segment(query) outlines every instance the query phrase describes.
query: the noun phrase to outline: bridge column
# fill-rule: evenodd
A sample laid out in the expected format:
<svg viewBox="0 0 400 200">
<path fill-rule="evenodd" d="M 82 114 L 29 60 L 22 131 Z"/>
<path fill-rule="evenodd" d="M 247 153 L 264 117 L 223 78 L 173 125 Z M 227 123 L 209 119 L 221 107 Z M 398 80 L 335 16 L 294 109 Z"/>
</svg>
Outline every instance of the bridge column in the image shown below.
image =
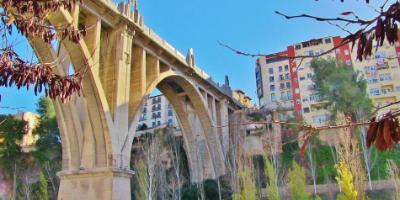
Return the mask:
<svg viewBox="0 0 400 200">
<path fill-rule="evenodd" d="M 82 170 L 73 172 L 59 172 L 60 182 L 60 187 L 58 197 L 59 200 L 87 199 L 106 200 L 121 200 L 130 199 L 131 195 L 130 186 L 130 179 L 134 173 L 127 173 L 126 171 L 122 170 L 106 168 L 102 169 L 97 168 L 97 169 Z"/>
<path fill-rule="evenodd" d="M 63 159 L 63 171 L 59 172 L 60 184 L 58 200 L 82 199 L 119 200 L 131 199 L 130 182 L 133 173 L 130 169 L 130 145 L 126 144 L 131 142 L 128 137 L 129 127 L 129 105 L 132 44 L 133 36 L 131 32 L 122 26 L 120 29 L 114 30 L 109 34 L 110 45 L 105 46 L 100 56 L 93 56 L 93 62 L 98 64 L 93 67 L 84 78 L 83 87 L 83 95 L 66 104 L 56 103 L 57 115 L 63 142 L 63 158 L 71 158 L 71 161 Z M 79 60 L 71 52 L 72 46 L 65 45 L 69 53 L 73 66 L 80 66 Z M 92 38 L 86 38 L 86 42 L 96 41 Z M 104 62 L 97 62 L 96 57 Z M 94 32 L 93 36 L 98 35 Z"/>
<path fill-rule="evenodd" d="M 225 99 L 221 99 L 218 106 L 220 108 L 217 111 L 220 116 L 220 124 L 217 125 L 220 126 L 224 126 L 220 128 L 219 129 L 222 147 L 224 155 L 227 155 L 227 153 L 229 149 L 229 128 L 228 124 L 229 124 L 228 105 L 228 101 Z"/>
</svg>

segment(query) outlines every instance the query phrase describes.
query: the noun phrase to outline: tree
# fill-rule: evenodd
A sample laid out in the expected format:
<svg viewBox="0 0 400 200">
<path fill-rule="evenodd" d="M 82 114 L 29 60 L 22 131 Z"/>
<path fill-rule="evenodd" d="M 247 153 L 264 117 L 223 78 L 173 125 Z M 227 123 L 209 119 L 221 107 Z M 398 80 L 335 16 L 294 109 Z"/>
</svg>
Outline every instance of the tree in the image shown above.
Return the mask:
<svg viewBox="0 0 400 200">
<path fill-rule="evenodd" d="M 265 171 L 265 175 L 268 179 L 268 183 L 267 181 L 266 187 L 268 199 L 273 200 L 281 200 L 281 199 L 278 188 L 277 177 L 276 172 L 273 165 L 269 159 L 270 158 L 264 157 L 265 166 L 264 173 Z"/>
<path fill-rule="evenodd" d="M 33 152 L 37 160 L 42 164 L 52 161 L 56 160 L 60 162 L 61 160 L 61 142 L 60 133 L 57 122 L 55 110 L 52 102 L 50 98 L 45 97 L 41 97 L 37 104 L 37 112 L 40 116 L 38 125 L 33 132 L 39 136 L 38 142 L 37 140 L 36 145 L 36 151 Z"/>
<path fill-rule="evenodd" d="M 357 200 L 358 196 L 358 194 L 354 186 L 353 177 L 353 176 L 349 168 L 347 163 L 343 160 L 341 160 L 336 166 L 337 171 L 338 175 L 336 179 L 341 190 L 337 198 L 339 200 Z"/>
<path fill-rule="evenodd" d="M 47 180 L 43 172 L 41 172 L 39 176 L 39 185 L 38 194 L 37 192 L 38 199 L 43 200 L 47 200 L 49 199 L 48 190 L 48 185 Z"/>
<path fill-rule="evenodd" d="M 51 196 L 57 196 L 58 183 L 56 177 L 56 172 L 60 170 L 61 162 L 61 147 L 58 128 L 52 103 L 49 98 L 41 98 L 38 103 L 38 112 L 40 116 L 37 127 L 34 130 L 34 134 L 38 135 L 39 137 L 35 144 L 34 150 L 27 152 L 22 151 L 20 144 L 23 136 L 26 132 L 25 127 L 25 122 L 16 118 L 13 116 L 0 116 L 0 122 L 2 122 L 0 126 L 0 167 L 8 176 L 10 179 L 12 176 L 13 188 L 13 197 L 17 196 L 17 187 L 21 186 L 22 187 L 20 191 L 24 193 L 25 198 L 31 198 L 32 189 L 36 193 L 44 195 L 43 191 L 46 190 L 46 196 L 50 196 L 47 192 L 48 188 L 47 179 L 48 176 L 52 191 Z M 20 174 L 40 168 L 42 170 L 38 176 L 40 187 L 31 187 L 32 183 L 26 180 L 28 178 L 21 175 Z M 46 185 L 44 185 L 44 181 L 46 181 Z"/>
<path fill-rule="evenodd" d="M 400 182 L 399 178 L 400 176 L 400 172 L 398 166 L 394 161 L 390 160 L 388 160 L 387 163 L 388 172 L 390 175 L 390 179 L 393 181 L 394 189 L 392 196 L 392 199 L 397 200 L 399 200 L 400 198 Z"/>
<path fill-rule="evenodd" d="M 52 192 L 50 195 L 56 197 L 57 195 L 59 182 L 55 173 L 61 170 L 62 153 L 61 152 L 61 142 L 60 133 L 57 122 L 54 106 L 50 98 L 46 97 L 41 97 L 37 104 L 37 112 L 40 117 L 38 126 L 35 128 L 34 133 L 39 136 L 36 142 L 36 150 L 32 153 L 35 158 L 40 164 L 42 168 L 49 180 Z"/>
<path fill-rule="evenodd" d="M 148 192 L 149 185 L 147 173 L 146 165 L 143 160 L 138 161 L 135 166 L 136 175 L 135 177 L 137 184 L 136 183 L 137 188 L 134 188 L 134 199 L 149 199 Z"/>
<path fill-rule="evenodd" d="M 239 176 L 240 186 L 240 192 L 238 193 L 234 193 L 233 196 L 233 200 L 255 200 L 259 199 L 257 194 L 257 190 L 254 178 L 253 171 L 253 170 L 249 164 L 244 164 L 239 171 L 238 178 Z"/>
<path fill-rule="evenodd" d="M 315 76 L 314 80 L 317 94 L 320 95 L 321 99 L 326 101 L 334 117 L 336 118 L 337 114 L 341 113 L 352 116 L 354 121 L 355 120 L 357 112 L 361 112 L 368 116 L 370 113 L 373 106 L 372 101 L 368 98 L 367 89 L 367 83 L 358 72 L 355 72 L 353 68 L 341 61 L 337 62 L 336 60 L 332 59 L 325 60 L 321 59 L 314 59 L 311 63 L 311 68 L 314 70 Z"/>
<path fill-rule="evenodd" d="M 26 156 L 21 149 L 20 143 L 25 132 L 24 130 L 25 122 L 14 117 L 10 115 L 8 116 L 0 116 L 0 167 L 6 174 L 7 178 L 12 179 L 12 189 L 11 200 L 16 198 L 18 171 L 19 173 L 19 166 L 24 166 L 20 164 Z"/>
<path fill-rule="evenodd" d="M 57 65 L 57 60 L 52 63 L 37 63 L 29 61 L 19 56 L 15 51 L 10 39 L 17 34 L 31 38 L 38 38 L 50 45 L 56 40 L 62 40 L 66 39 L 76 43 L 84 36 L 86 32 L 85 28 L 79 30 L 75 25 L 68 25 L 64 27 L 55 27 L 48 22 L 47 17 L 52 13 L 64 9 L 68 11 L 72 11 L 76 4 L 81 2 L 81 0 L 38 1 L 16 1 L 4 0 L 0 2 L 1 11 L 0 30 L 1 39 L 0 56 L 0 87 L 10 87 L 15 86 L 19 89 L 23 87 L 34 89 L 35 94 L 43 92 L 48 96 L 54 99 L 58 97 L 63 102 L 69 100 L 73 94 L 80 92 L 82 85 L 83 76 L 88 68 L 84 67 L 77 70 L 73 75 L 61 76 L 54 72 L 53 67 Z"/>
<path fill-rule="evenodd" d="M 311 62 L 311 66 L 315 73 L 314 81 L 316 85 L 316 92 L 320 95 L 322 100 L 326 101 L 332 114 L 332 120 L 339 120 L 344 121 L 339 116 L 343 114 L 350 117 L 352 123 L 367 120 L 373 106 L 372 101 L 368 98 L 367 91 L 367 84 L 363 77 L 350 66 L 346 65 L 344 62 L 331 59 L 327 60 L 320 59 L 316 59 Z M 355 130 L 359 133 L 360 145 L 353 147 L 358 149 L 361 147 L 365 168 L 366 168 L 370 187 L 371 189 L 371 171 L 369 163 L 370 158 L 368 150 L 366 148 L 366 142 L 365 140 L 366 136 L 364 128 L 354 129 L 348 133 L 352 133 Z M 351 169 L 353 173 L 360 172 L 360 169 Z M 361 159 L 357 154 L 356 158 Z"/>
<path fill-rule="evenodd" d="M 311 199 L 311 195 L 306 191 L 306 185 L 307 185 L 306 181 L 306 177 L 304 169 L 298 164 L 294 161 L 291 169 L 289 170 L 288 175 L 288 186 L 292 199 L 301 200 L 309 200 Z"/>
</svg>

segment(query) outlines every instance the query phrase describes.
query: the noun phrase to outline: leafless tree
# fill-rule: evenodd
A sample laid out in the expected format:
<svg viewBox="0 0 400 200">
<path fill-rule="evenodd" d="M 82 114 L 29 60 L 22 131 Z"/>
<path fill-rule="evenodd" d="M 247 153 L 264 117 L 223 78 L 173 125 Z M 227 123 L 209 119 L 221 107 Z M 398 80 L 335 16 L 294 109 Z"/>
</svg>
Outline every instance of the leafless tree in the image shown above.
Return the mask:
<svg viewBox="0 0 400 200">
<path fill-rule="evenodd" d="M 167 134 L 166 132 L 167 143 L 169 147 L 169 151 L 171 152 L 172 156 L 171 155 L 172 166 L 174 173 L 175 177 L 171 179 L 171 184 L 170 186 L 172 187 L 173 191 L 172 195 L 174 200 L 180 200 L 182 192 L 181 191 L 181 187 L 183 182 L 182 177 L 182 171 L 181 167 L 182 163 L 181 141 L 174 135 L 175 130 L 169 128 L 166 130 Z"/>
<path fill-rule="evenodd" d="M 159 172 L 160 168 L 161 143 L 159 138 L 155 136 L 152 136 L 152 138 L 148 143 L 147 147 L 144 151 L 145 156 L 146 160 L 147 171 L 148 181 L 148 187 L 147 191 L 148 195 L 148 200 L 155 199 L 157 198 L 157 187 L 158 189 L 160 170 Z"/>
<path fill-rule="evenodd" d="M 316 164 L 314 163 L 314 159 L 311 145 L 309 145 L 308 148 L 307 152 L 307 156 L 309 163 L 310 174 L 313 180 L 314 192 L 314 194 L 317 194 L 317 190 L 316 173 Z"/>
<path fill-rule="evenodd" d="M 301 59 L 308 58 L 316 58 L 327 54 L 345 45 L 351 44 L 352 49 L 357 45 L 357 59 L 361 61 L 366 58 L 372 55 L 373 50 L 373 42 L 377 42 L 377 47 L 381 47 L 386 40 L 390 45 L 394 45 L 398 40 L 398 25 L 400 22 L 400 2 L 396 1 L 388 5 L 389 0 L 385 0 L 379 8 L 375 8 L 376 14 L 372 19 L 363 19 L 357 15 L 356 11 L 348 11 L 342 12 L 340 16 L 336 17 L 325 17 L 315 16 L 308 14 L 292 15 L 288 15 L 281 12 L 277 11 L 275 13 L 288 19 L 306 18 L 321 22 L 325 22 L 335 26 L 347 33 L 340 44 L 321 54 L 312 56 L 308 55 L 300 55 L 292 57 L 285 56 L 278 53 L 274 54 L 250 53 L 235 49 L 230 46 L 220 42 L 221 45 L 231 50 L 240 55 L 255 57 L 263 56 L 276 57 L 282 57 L 294 59 L 297 58 Z M 348 28 L 350 25 L 358 27 L 355 32 L 351 32 Z M 365 3 L 370 4 L 369 0 L 366 0 Z"/>
</svg>

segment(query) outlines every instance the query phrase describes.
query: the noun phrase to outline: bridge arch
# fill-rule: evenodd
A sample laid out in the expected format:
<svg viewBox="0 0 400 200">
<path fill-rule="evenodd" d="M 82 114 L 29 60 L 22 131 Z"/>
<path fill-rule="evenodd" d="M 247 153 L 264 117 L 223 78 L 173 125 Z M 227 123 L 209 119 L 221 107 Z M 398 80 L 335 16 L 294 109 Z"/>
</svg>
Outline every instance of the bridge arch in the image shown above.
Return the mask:
<svg viewBox="0 0 400 200">
<path fill-rule="evenodd" d="M 195 85 L 187 77 L 173 70 L 169 70 L 160 74 L 148 87 L 141 103 L 145 102 L 153 90 L 157 88 L 167 99 L 171 104 L 174 109 L 181 127 L 185 146 L 186 155 L 187 155 L 191 179 L 192 182 L 198 182 L 208 178 L 215 178 L 224 172 L 224 166 L 220 166 L 224 161 L 221 145 L 219 141 L 219 137 L 214 130 L 210 114 L 204 101 L 203 97 Z M 130 126 L 132 130 L 139 122 L 139 117 L 142 106 L 138 106 L 136 113 L 137 117 L 135 117 Z M 129 140 L 127 144 L 131 145 L 133 143 Z"/>
</svg>

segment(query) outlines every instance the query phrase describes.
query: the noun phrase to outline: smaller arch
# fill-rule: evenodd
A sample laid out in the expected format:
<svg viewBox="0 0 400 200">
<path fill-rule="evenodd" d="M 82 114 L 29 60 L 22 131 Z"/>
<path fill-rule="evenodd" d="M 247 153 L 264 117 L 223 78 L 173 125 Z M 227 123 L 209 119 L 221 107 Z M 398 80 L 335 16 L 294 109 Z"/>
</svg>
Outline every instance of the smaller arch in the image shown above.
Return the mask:
<svg viewBox="0 0 400 200">
<path fill-rule="evenodd" d="M 209 158 L 211 173 L 211 177 L 207 178 L 214 178 L 222 174 L 220 169 L 215 168 L 225 168 L 220 166 L 224 161 L 222 153 L 222 148 L 217 135 L 213 128 L 210 114 L 208 111 L 202 96 L 195 85 L 190 82 L 189 78 L 178 72 L 170 70 L 160 74 L 153 82 L 148 85 L 145 95 L 143 97 L 141 105 L 137 105 L 135 111 L 137 116 L 140 110 L 141 106 L 155 88 L 159 88 L 164 93 L 172 105 L 177 96 L 186 96 L 188 100 L 192 103 L 199 121 L 201 128 L 201 134 L 205 139 L 205 149 Z M 194 140 L 195 131 L 200 131 L 198 130 L 191 130 L 190 123 L 187 118 L 187 113 L 178 113 L 176 109 L 180 109 L 181 103 L 175 102 L 174 108 L 178 116 L 179 121 L 180 121 L 185 133 L 191 135 L 185 135 L 184 138 L 186 149 L 190 150 L 194 146 L 197 141 Z M 130 124 L 130 135 L 134 135 L 139 117 L 135 117 Z M 192 158 L 196 152 L 193 152 L 192 155 L 187 155 L 190 160 L 191 169 L 197 171 L 193 165 L 195 162 Z M 133 136 L 128 145 L 130 145 L 128 149 L 130 150 Z"/>
</svg>

